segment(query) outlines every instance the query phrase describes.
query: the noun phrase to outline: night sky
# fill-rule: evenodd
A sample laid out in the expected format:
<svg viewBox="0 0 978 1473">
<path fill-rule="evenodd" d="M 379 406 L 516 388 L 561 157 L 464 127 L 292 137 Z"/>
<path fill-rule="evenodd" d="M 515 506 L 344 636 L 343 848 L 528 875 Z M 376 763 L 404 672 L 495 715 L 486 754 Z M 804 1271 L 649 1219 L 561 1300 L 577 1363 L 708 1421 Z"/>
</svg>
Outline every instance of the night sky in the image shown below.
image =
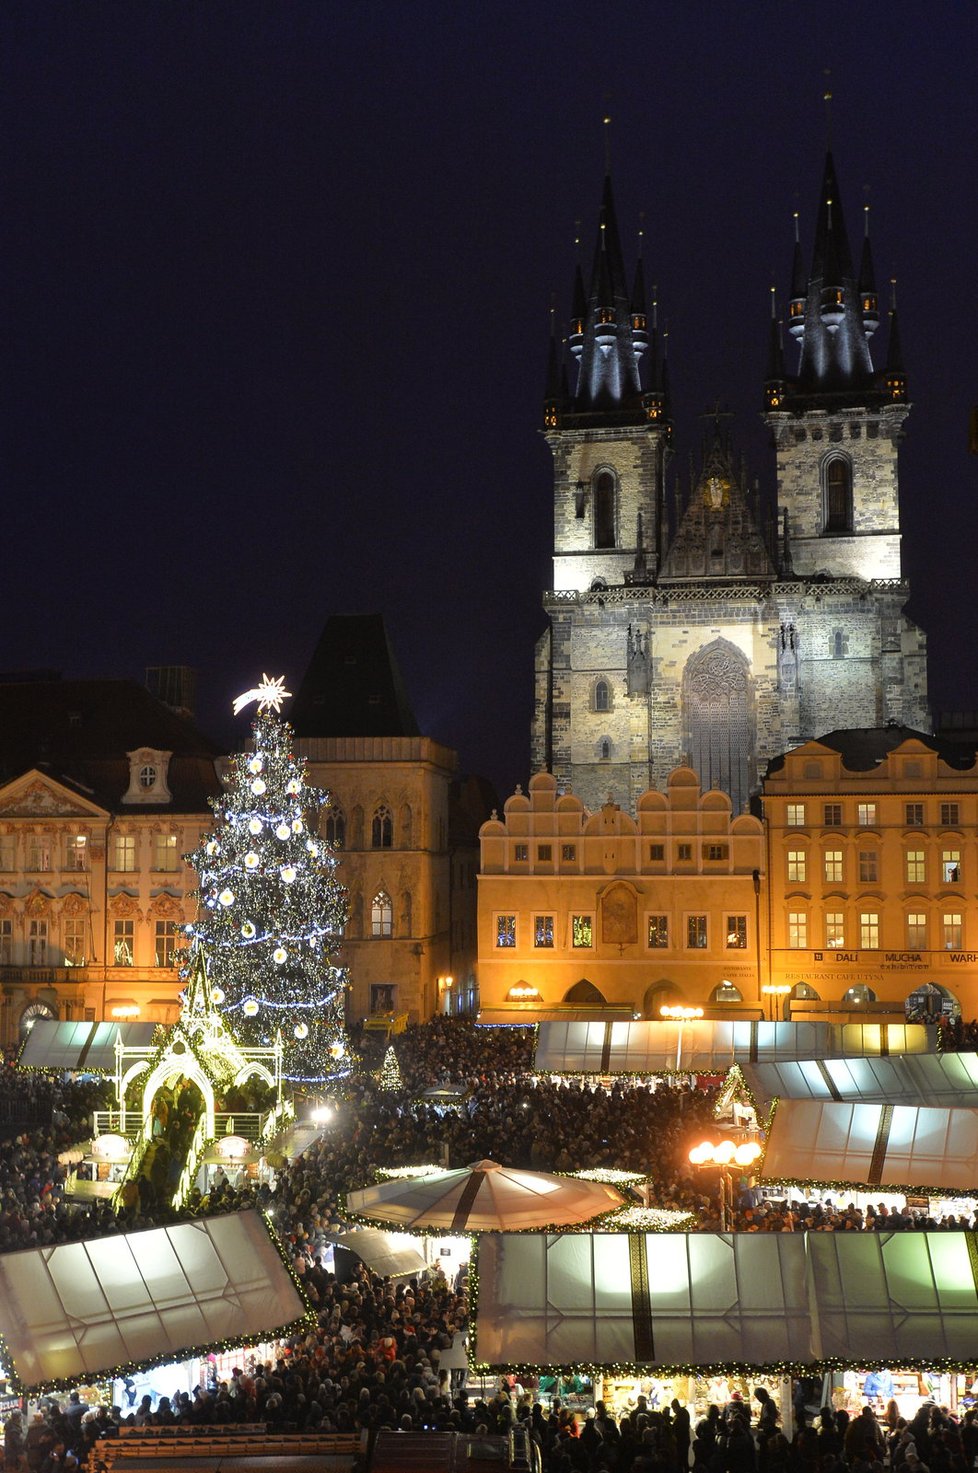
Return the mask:
<svg viewBox="0 0 978 1473">
<path fill-rule="evenodd" d="M 4 545 L 0 669 L 54 667 L 71 676 L 142 675 L 145 664 L 188 663 L 200 671 L 200 724 L 228 743 L 242 740 L 248 722 L 229 720 L 229 701 L 265 668 L 294 688 L 331 612 L 385 612 L 422 730 L 459 748 L 462 767 L 488 775 L 503 794 L 528 777 L 532 663 L 552 547 L 551 461 L 540 431 L 551 295 L 567 321 L 578 217 L 589 264 L 604 166 L 603 112 L 611 112 L 612 171 L 630 271 L 640 211 L 645 211 L 645 267 L 667 320 L 679 463 L 700 447 L 703 410 L 718 401 L 733 413 L 735 443 L 768 488 L 775 468 L 759 418 L 768 340 L 769 285 L 787 295 L 795 208 L 808 253 L 826 140 L 823 69 L 831 67 L 832 139 L 850 236 L 857 248 L 867 198 L 880 287 L 895 272 L 912 410 L 901 464 L 905 563 L 914 588 L 910 611 L 930 633 L 933 706 L 978 709 L 978 459 L 967 454 L 967 412 L 978 400 L 976 71 L 978 12 L 973 4 L 548 3 L 214 3 L 8 2 L 0 12 L 0 298 L 3 307 L 0 418 Z"/>
</svg>

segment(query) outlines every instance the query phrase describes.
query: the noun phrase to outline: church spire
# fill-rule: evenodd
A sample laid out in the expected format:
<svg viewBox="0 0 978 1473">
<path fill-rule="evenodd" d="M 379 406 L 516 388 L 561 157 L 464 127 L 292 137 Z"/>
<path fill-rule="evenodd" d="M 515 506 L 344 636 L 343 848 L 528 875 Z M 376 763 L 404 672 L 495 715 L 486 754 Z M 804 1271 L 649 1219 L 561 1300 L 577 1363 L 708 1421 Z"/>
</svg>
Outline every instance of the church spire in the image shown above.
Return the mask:
<svg viewBox="0 0 978 1473">
<path fill-rule="evenodd" d="M 868 340 L 879 326 L 879 311 L 874 268 L 870 242 L 869 219 L 869 204 L 864 204 L 864 236 L 859 277 L 859 294 L 864 330 Z"/>
<path fill-rule="evenodd" d="M 888 349 L 884 377 L 888 395 L 893 402 L 905 402 L 907 397 L 907 380 L 904 368 L 897 313 L 896 294 L 896 279 L 891 279 L 891 300 Z"/>
</svg>

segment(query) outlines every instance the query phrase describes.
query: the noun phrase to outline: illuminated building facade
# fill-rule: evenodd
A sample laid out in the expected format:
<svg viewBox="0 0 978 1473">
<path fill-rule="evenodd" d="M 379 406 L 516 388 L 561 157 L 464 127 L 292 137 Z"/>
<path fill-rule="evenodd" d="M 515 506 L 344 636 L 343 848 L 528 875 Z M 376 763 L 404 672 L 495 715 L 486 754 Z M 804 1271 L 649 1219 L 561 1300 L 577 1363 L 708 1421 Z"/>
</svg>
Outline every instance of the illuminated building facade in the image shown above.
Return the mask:
<svg viewBox="0 0 978 1473">
<path fill-rule="evenodd" d="M 553 588 L 544 596 L 549 625 L 537 646 L 532 769 L 549 771 L 595 812 L 609 796 L 631 810 L 679 764 L 694 768 L 704 789 L 719 788 L 744 812 L 770 758 L 838 726 L 869 727 L 895 721 L 920 730 L 928 727 L 925 637 L 904 612 L 910 590 L 902 571 L 897 456 L 908 404 L 895 309 L 891 311 L 886 365 L 877 372 L 869 348 L 880 314 L 867 232 L 858 271 L 852 262 L 832 156 L 826 159 L 809 270 L 796 243 L 787 319 L 798 360 L 796 373 L 786 371 L 778 323 L 774 319 L 763 407 L 777 451 L 777 493 L 770 507 L 733 469 L 729 445 L 718 431 L 686 496 L 679 496 L 671 476 L 672 434 L 668 380 L 653 308 L 650 319 L 641 263 L 628 287 L 610 180 L 606 180 L 590 281 L 577 271 L 569 337 L 573 390 L 553 340 L 543 429 L 554 458 Z"/>
</svg>

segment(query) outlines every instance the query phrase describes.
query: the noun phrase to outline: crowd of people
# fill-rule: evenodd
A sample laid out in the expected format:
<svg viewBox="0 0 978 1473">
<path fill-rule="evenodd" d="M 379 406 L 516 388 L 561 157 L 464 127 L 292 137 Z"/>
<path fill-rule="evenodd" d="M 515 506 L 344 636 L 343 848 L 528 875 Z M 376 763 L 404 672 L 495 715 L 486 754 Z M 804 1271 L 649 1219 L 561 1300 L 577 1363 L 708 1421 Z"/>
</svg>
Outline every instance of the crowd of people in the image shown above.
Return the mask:
<svg viewBox="0 0 978 1473">
<path fill-rule="evenodd" d="M 459 1388 L 459 1373 L 440 1363 L 453 1361 L 469 1315 L 464 1281 L 448 1284 L 440 1274 L 396 1286 L 364 1268 L 326 1270 L 325 1234 L 342 1227 L 345 1193 L 371 1182 L 383 1167 L 430 1163 L 454 1167 L 487 1157 L 527 1169 L 568 1171 L 615 1167 L 648 1177 L 654 1205 L 686 1211 L 705 1231 L 720 1228 L 719 1179 L 689 1167 L 686 1148 L 712 1126 L 717 1092 L 674 1083 L 616 1082 L 609 1088 L 584 1079 L 555 1080 L 532 1075 L 534 1037 L 531 1029 L 482 1029 L 461 1021 L 441 1019 L 410 1029 L 395 1041 L 401 1088 L 391 1091 L 367 1070 L 354 1074 L 332 1098 L 332 1120 L 308 1149 L 269 1178 L 228 1181 L 221 1173 L 183 1209 L 191 1215 L 226 1211 L 254 1201 L 269 1212 L 318 1317 L 315 1328 L 286 1347 L 277 1363 L 243 1364 L 228 1383 L 119 1410 L 49 1402 L 32 1423 L 8 1420 L 8 1467 L 27 1473 L 53 1473 L 76 1460 L 93 1468 L 91 1448 L 121 1423 L 260 1421 L 273 1428 L 347 1431 L 377 1427 L 505 1431 L 513 1421 L 525 1421 L 543 1456 L 545 1473 L 649 1473 L 692 1468 L 708 1473 L 836 1473 L 877 1473 L 876 1458 L 852 1455 L 853 1439 L 831 1414 L 787 1441 L 761 1399 L 753 1426 L 742 1427 L 745 1407 L 713 1409 L 705 1422 L 690 1430 L 683 1411 L 643 1406 L 616 1420 L 599 1403 L 588 1416 L 559 1403 L 545 1410 L 532 1390 L 500 1383 L 495 1395 L 473 1400 Z M 174 1218 L 168 1192 L 176 1151 L 157 1152 L 161 1190 L 141 1194 L 120 1217 L 102 1203 L 81 1209 L 65 1204 L 59 1152 L 86 1133 L 91 1109 L 108 1103 L 98 1082 L 42 1082 L 52 1123 L 0 1143 L 0 1251 L 145 1226 Z M 881 1205 L 861 1211 L 846 1202 L 765 1201 L 747 1179 L 736 1182 L 732 1227 L 739 1231 L 864 1231 L 920 1226 L 919 1220 Z M 947 1433 L 889 1431 L 890 1467 L 915 1473 L 964 1473 L 955 1458 L 969 1421 Z M 38 1077 L 5 1068 L 0 1085 L 7 1098 L 38 1091 Z M 450 1107 L 421 1098 L 438 1084 L 459 1087 L 458 1101 Z M 190 1125 L 174 1102 L 184 1135 Z"/>
</svg>

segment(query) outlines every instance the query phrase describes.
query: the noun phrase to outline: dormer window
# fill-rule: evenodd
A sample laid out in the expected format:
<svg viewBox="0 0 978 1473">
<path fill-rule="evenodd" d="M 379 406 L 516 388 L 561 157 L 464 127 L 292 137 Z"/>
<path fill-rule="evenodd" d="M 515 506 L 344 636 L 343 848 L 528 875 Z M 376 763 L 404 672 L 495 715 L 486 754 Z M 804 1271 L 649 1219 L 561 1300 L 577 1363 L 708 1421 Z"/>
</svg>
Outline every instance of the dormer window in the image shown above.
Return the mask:
<svg viewBox="0 0 978 1473">
<path fill-rule="evenodd" d="M 139 775 L 139 783 L 142 788 L 149 789 L 155 787 L 158 777 L 158 770 L 155 765 L 147 764 L 140 768 Z"/>
<path fill-rule="evenodd" d="M 123 803 L 129 805 L 151 804 L 155 805 L 168 804 L 173 800 L 168 784 L 168 767 L 172 752 L 142 747 L 127 754 L 129 762 L 129 786 L 122 798 Z"/>
</svg>

